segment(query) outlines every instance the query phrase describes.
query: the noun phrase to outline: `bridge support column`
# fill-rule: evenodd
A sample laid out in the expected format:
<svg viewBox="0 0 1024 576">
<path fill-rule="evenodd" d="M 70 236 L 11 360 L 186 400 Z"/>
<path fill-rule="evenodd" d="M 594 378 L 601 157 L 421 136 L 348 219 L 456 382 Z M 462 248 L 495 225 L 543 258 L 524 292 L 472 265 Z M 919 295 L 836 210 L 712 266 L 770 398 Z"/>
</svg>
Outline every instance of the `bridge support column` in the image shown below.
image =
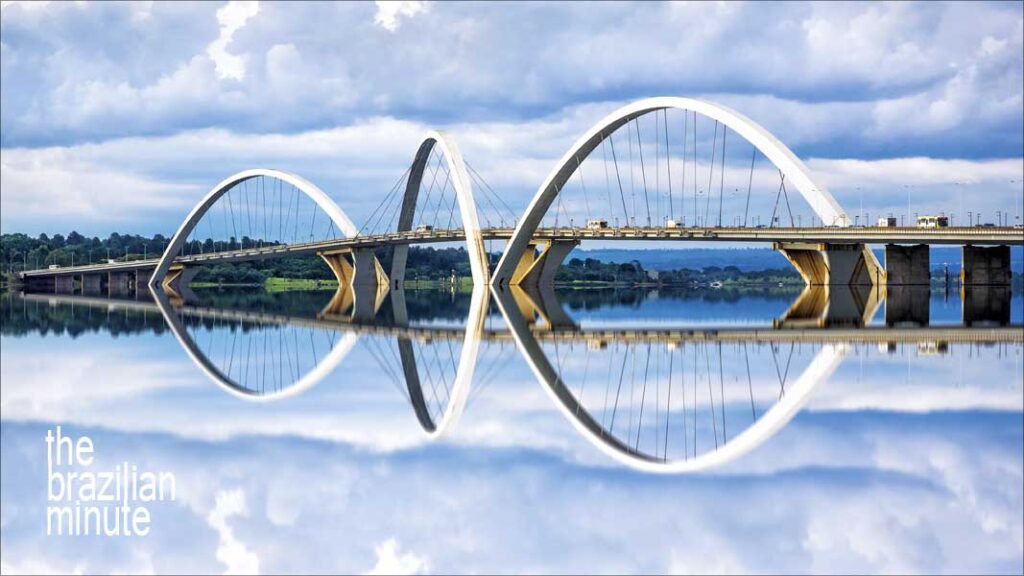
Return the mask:
<svg viewBox="0 0 1024 576">
<path fill-rule="evenodd" d="M 119 272 L 109 272 L 107 285 L 109 295 L 114 296 L 123 296 L 129 294 L 130 290 L 130 281 L 131 283 L 130 272 L 117 271 Z"/>
<path fill-rule="evenodd" d="M 145 293 L 148 289 L 152 274 L 152 270 L 137 270 L 135 274 L 135 290 L 137 294 Z M 189 282 L 195 274 L 194 273 L 188 279 Z M 198 273 L 198 269 L 192 268 Z"/>
<path fill-rule="evenodd" d="M 339 282 L 339 290 L 350 290 L 352 297 L 352 320 L 372 320 L 383 301 L 389 289 L 389 280 L 372 249 L 358 249 L 350 252 L 320 254 L 321 258 L 327 263 Z"/>
<path fill-rule="evenodd" d="M 97 273 L 95 274 L 83 274 L 82 279 L 82 293 L 86 295 L 100 295 L 102 291 L 102 275 Z"/>
<path fill-rule="evenodd" d="M 961 285 L 1011 285 L 1010 249 L 1008 245 L 985 247 L 966 245 L 962 248 Z"/>
<path fill-rule="evenodd" d="M 579 240 L 569 241 L 551 241 L 545 244 L 538 255 L 532 246 L 525 251 L 516 267 L 508 284 L 533 287 L 553 285 L 558 268 L 569 253 L 579 245 Z"/>
<path fill-rule="evenodd" d="M 884 283 L 884 275 L 882 269 L 873 253 L 864 244 L 786 243 L 774 243 L 773 248 L 781 252 L 799 272 L 807 285 L 874 285 Z"/>
<path fill-rule="evenodd" d="M 929 247 L 923 244 L 906 246 L 893 244 L 886 244 L 885 249 L 885 275 L 886 283 L 890 285 L 930 285 L 930 254 Z"/>
<path fill-rule="evenodd" d="M 59 275 L 54 277 L 54 292 L 60 294 L 72 294 L 74 290 L 74 277 L 71 275 Z"/>
<path fill-rule="evenodd" d="M 162 286 L 165 291 L 170 290 L 175 292 L 179 292 L 184 289 L 187 288 L 199 271 L 198 267 L 180 267 L 176 268 L 172 268 L 163 279 Z"/>
</svg>

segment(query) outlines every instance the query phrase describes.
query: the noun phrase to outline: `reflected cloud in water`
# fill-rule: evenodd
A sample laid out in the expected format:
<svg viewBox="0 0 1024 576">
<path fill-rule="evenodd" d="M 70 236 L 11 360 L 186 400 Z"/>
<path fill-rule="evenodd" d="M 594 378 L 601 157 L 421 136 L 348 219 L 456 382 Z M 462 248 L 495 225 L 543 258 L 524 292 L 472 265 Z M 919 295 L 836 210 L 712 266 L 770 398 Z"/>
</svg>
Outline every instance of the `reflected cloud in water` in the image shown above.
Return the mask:
<svg viewBox="0 0 1024 576">
<path fill-rule="evenodd" d="M 871 344 L 888 353 L 900 345 L 916 345 L 920 353 L 946 354 L 951 344 L 1020 346 L 1024 338 L 1019 325 L 1009 325 L 1010 291 L 992 291 L 964 304 L 961 325 L 929 325 L 929 316 L 920 317 L 919 290 L 810 287 L 801 291 L 779 317 L 749 326 L 668 324 L 664 318 L 604 323 L 578 319 L 561 304 L 564 296 L 573 311 L 624 301 L 613 291 L 524 291 L 516 287 L 494 292 L 482 286 L 467 294 L 450 293 L 445 306 L 415 306 L 412 320 L 406 291 L 383 289 L 362 306 L 348 289 L 338 289 L 323 306 L 324 293 L 278 296 L 238 292 L 197 294 L 191 291 L 142 293 L 127 301 L 78 295 L 24 295 L 24 301 L 80 308 L 114 310 L 142 312 L 142 326 L 160 330 L 149 314 L 157 312 L 193 363 L 215 384 L 237 398 L 269 403 L 302 394 L 329 376 L 343 372 L 346 359 L 361 341 L 383 380 L 388 380 L 409 405 L 427 439 L 443 436 L 454 428 L 477 388 L 482 389 L 511 361 L 528 367 L 552 402 L 583 438 L 617 463 L 647 472 L 692 472 L 719 467 L 756 449 L 789 422 L 823 382 L 828 380 L 851 351 Z M 649 294 L 633 291 L 642 303 Z M 474 377 L 484 355 L 481 378 Z M 514 343 L 519 359 L 507 353 Z"/>
<path fill-rule="evenodd" d="M 997 313 L 967 319 L 932 292 L 928 321 L 885 321 L 891 294 L 868 308 L 837 306 L 832 294 L 603 291 L 568 291 L 520 296 L 507 292 L 393 291 L 375 300 L 369 319 L 343 294 L 320 291 L 277 294 L 224 288 L 170 298 L 113 300 L 73 295 L 3 296 L 4 572 L 28 566 L 87 571 L 168 571 L 171 557 L 190 557 L 195 571 L 218 571 L 247 562 L 263 571 L 367 571 L 389 559 L 404 558 L 419 571 L 574 570 L 629 572 L 732 571 L 915 571 L 1020 572 L 1024 555 L 1022 509 L 1021 326 Z M 38 439 L 52 421 L 93 436 L 108 456 L 177 471 L 183 502 L 158 511 L 152 539 L 98 548 L 85 541 L 41 541 L 38 528 L 45 499 Z M 53 375 L 62 373 L 73 388 L 48 396 Z M 217 549 L 244 551 L 235 565 Z M 730 297 L 750 311 L 728 315 Z M 643 473 L 697 471 L 701 474 L 667 476 Z M 45 544 L 51 561 L 35 553 Z M 186 546 L 172 535 L 191 534 Z M 1019 313 L 1016 295 L 1006 308 Z"/>
</svg>

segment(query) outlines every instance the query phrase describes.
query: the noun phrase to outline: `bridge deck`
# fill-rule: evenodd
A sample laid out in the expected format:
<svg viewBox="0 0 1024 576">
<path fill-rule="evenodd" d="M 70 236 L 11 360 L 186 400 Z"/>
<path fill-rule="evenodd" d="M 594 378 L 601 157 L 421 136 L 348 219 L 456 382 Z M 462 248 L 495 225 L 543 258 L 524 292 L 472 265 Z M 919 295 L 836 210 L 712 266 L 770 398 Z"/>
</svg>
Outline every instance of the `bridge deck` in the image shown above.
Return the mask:
<svg viewBox="0 0 1024 576">
<path fill-rule="evenodd" d="M 587 228 L 572 227 L 540 228 L 534 236 L 537 241 L 657 241 L 781 243 L 828 243 L 986 245 L 1024 245 L 1024 229 L 1012 227 L 957 227 L 935 228 L 900 227 L 831 227 L 780 227 L 776 228 L 740 227 L 629 227 Z M 279 257 L 343 252 L 363 248 L 373 248 L 398 245 L 455 242 L 465 240 L 464 230 L 431 230 L 390 233 L 304 243 L 274 245 L 177 257 L 176 263 L 197 265 L 258 260 Z M 21 277 L 38 277 L 141 270 L 156 268 L 159 258 L 151 258 L 137 261 L 95 264 L 20 272 Z M 507 240 L 512 237 L 513 228 L 490 228 L 482 230 L 484 240 Z"/>
</svg>

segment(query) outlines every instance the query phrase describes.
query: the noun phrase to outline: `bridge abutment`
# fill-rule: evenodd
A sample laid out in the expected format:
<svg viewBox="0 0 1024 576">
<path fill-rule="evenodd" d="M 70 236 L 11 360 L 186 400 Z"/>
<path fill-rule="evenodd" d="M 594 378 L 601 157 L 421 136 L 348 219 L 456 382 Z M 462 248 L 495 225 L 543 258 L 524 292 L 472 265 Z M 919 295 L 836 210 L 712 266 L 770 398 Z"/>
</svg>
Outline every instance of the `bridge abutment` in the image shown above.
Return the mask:
<svg viewBox="0 0 1024 576">
<path fill-rule="evenodd" d="M 1011 281 L 1010 252 L 1010 247 L 1006 245 L 988 247 L 965 245 L 962 250 L 962 263 L 960 277 L 961 285 L 1010 285 Z"/>
<path fill-rule="evenodd" d="M 781 252 L 797 270 L 808 286 L 838 285 L 843 286 L 868 286 L 879 284 L 885 280 L 880 266 L 870 249 L 864 244 L 787 243 L 774 243 L 773 248 Z"/>
<path fill-rule="evenodd" d="M 890 285 L 930 285 L 930 253 L 929 248 L 926 244 L 908 245 L 886 244 L 885 249 L 885 275 L 886 283 Z"/>
<path fill-rule="evenodd" d="M 23 288 L 26 292 L 33 293 L 50 293 L 54 292 L 54 276 L 48 276 L 40 277 L 36 276 L 28 276 L 23 279 Z"/>
</svg>

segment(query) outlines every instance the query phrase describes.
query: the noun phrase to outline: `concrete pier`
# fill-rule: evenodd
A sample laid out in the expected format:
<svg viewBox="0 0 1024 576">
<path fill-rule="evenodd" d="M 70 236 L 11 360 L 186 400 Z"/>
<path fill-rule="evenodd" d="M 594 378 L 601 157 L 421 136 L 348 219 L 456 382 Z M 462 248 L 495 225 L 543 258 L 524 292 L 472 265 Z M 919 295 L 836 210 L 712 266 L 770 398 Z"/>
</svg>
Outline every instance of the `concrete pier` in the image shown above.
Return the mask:
<svg viewBox="0 0 1024 576">
<path fill-rule="evenodd" d="M 171 290 L 180 293 L 181 290 L 187 288 L 199 271 L 199 267 L 181 267 L 177 268 L 172 268 L 164 278 L 162 282 L 162 287 L 166 290 Z M 149 274 L 147 277 L 151 277 Z"/>
<path fill-rule="evenodd" d="M 1011 282 L 1010 249 L 1008 245 L 988 247 L 965 245 L 962 250 L 962 263 L 960 279 L 962 285 L 1001 285 L 1008 286 Z"/>
<path fill-rule="evenodd" d="M 109 272 L 107 285 L 108 287 L 108 293 L 112 296 L 122 296 L 129 295 L 131 291 L 132 272 Z"/>
<path fill-rule="evenodd" d="M 785 256 L 797 270 L 808 286 L 840 285 L 845 286 L 868 286 L 882 283 L 884 274 L 873 253 L 863 244 L 794 243 L 776 243 L 772 246 Z"/>
<path fill-rule="evenodd" d="M 54 292 L 60 294 L 72 294 L 74 291 L 74 277 L 71 275 L 54 276 Z"/>
<path fill-rule="evenodd" d="M 358 249 L 350 252 L 342 252 L 320 255 L 332 270 L 339 284 L 339 298 L 334 299 L 340 302 L 351 303 L 353 321 L 368 321 L 374 317 L 390 287 L 388 277 L 372 249 Z"/>
<path fill-rule="evenodd" d="M 552 241 L 542 245 L 539 255 L 536 251 L 536 246 L 532 246 L 524 252 L 515 269 L 509 284 L 533 288 L 543 286 L 552 286 L 559 267 L 569 253 L 579 245 L 579 241 Z"/>
<path fill-rule="evenodd" d="M 103 276 L 100 274 L 82 274 L 82 293 L 86 295 L 100 295 L 102 292 L 102 280 Z"/>
<path fill-rule="evenodd" d="M 148 287 L 152 273 L 152 270 L 137 270 L 135 274 L 135 282 L 134 289 L 137 294 L 148 292 Z"/>
<path fill-rule="evenodd" d="M 930 285 L 930 251 L 927 245 L 921 244 L 906 246 L 908 245 L 886 244 L 885 249 L 885 277 L 887 285 Z"/>
</svg>

